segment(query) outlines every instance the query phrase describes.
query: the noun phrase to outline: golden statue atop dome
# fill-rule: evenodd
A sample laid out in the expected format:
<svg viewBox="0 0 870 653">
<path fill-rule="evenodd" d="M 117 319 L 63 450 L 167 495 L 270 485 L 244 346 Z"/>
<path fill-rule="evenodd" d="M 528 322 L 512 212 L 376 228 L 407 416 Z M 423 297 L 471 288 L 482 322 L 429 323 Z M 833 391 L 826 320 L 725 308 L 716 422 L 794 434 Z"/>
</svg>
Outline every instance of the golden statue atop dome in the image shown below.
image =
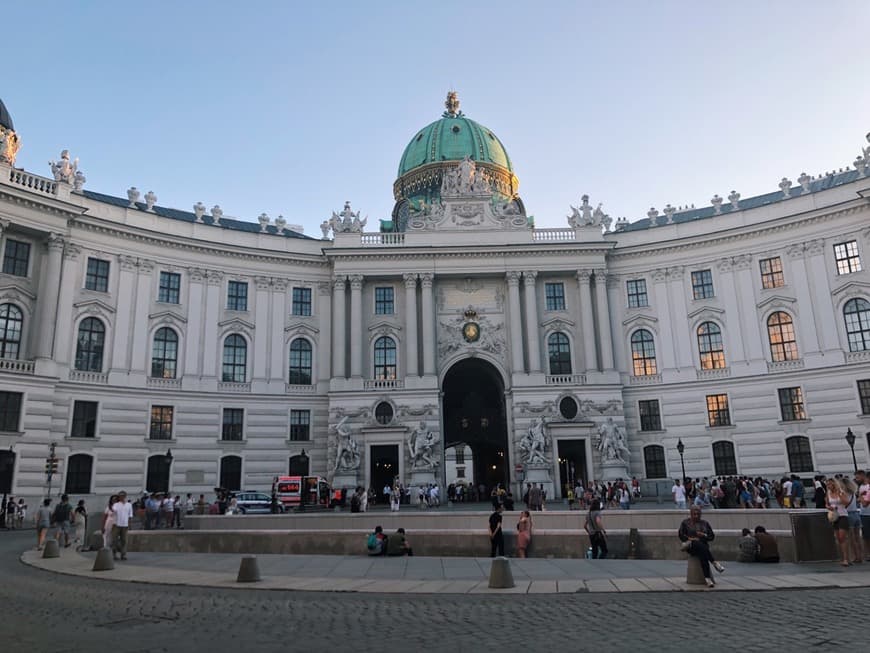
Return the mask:
<svg viewBox="0 0 870 653">
<path fill-rule="evenodd" d="M 446 101 L 445 102 L 445 106 L 447 110 L 447 115 L 454 117 L 460 114 L 460 102 L 456 92 L 452 90 L 448 92 Z"/>
</svg>

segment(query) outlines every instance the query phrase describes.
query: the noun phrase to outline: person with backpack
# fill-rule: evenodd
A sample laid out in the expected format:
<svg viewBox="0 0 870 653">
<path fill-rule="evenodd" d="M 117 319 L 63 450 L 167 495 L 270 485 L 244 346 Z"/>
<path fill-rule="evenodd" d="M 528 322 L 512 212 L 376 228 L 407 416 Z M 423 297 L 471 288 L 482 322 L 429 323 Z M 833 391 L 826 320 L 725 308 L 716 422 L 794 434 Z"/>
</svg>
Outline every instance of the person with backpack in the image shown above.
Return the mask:
<svg viewBox="0 0 870 653">
<path fill-rule="evenodd" d="M 61 495 L 61 503 L 57 505 L 52 515 L 52 521 L 56 527 L 55 538 L 61 544 L 61 536 L 63 535 L 64 542 L 63 546 L 66 548 L 70 546 L 70 520 L 72 513 L 72 509 L 69 503 L 69 499 L 67 494 Z"/>
<path fill-rule="evenodd" d="M 382 526 L 377 525 L 372 533 L 370 533 L 367 539 L 367 551 L 369 556 L 378 556 L 386 554 L 387 546 L 387 537 L 383 532 Z"/>
<path fill-rule="evenodd" d="M 37 537 L 37 550 L 43 550 L 44 542 L 51 524 L 52 516 L 52 511 L 50 507 L 51 502 L 51 498 L 45 498 L 42 505 L 37 511 L 35 517 Z"/>
</svg>

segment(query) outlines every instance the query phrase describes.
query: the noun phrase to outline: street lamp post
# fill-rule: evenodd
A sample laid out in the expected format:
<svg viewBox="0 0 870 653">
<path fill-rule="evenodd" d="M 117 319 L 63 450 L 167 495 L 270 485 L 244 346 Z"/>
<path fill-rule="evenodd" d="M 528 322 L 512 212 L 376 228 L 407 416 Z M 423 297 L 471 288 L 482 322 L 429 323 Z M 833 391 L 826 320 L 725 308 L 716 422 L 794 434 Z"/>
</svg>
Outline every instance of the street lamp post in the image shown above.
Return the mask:
<svg viewBox="0 0 870 653">
<path fill-rule="evenodd" d="M 164 457 L 166 464 L 167 468 L 166 491 L 167 495 L 169 494 L 171 485 L 170 480 L 171 480 L 173 456 L 171 450 L 172 449 L 168 449 Z"/>
<path fill-rule="evenodd" d="M 854 448 L 856 437 L 851 430 L 851 428 L 847 428 L 847 432 L 845 438 L 850 448 L 853 462 L 853 467 L 854 473 L 858 471 L 857 463 Z"/>
<path fill-rule="evenodd" d="M 681 461 L 682 479 L 684 485 L 686 481 L 686 475 L 684 461 L 684 453 L 685 447 L 681 439 L 678 439 L 678 442 L 676 446 Z"/>
<path fill-rule="evenodd" d="M 306 503 L 307 496 L 309 491 L 307 477 L 307 472 L 302 477 L 300 484 L 300 497 L 299 512 L 304 512 Z M 299 464 L 307 469 L 308 456 L 303 448 L 299 456 Z"/>
</svg>

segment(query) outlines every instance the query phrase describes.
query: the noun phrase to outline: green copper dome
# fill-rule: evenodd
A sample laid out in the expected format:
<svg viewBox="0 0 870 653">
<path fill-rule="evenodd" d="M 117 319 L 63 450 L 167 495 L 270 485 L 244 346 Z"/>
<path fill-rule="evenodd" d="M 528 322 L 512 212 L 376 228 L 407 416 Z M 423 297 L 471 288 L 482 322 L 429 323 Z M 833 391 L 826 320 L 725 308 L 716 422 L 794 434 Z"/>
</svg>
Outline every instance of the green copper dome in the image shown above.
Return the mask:
<svg viewBox="0 0 870 653">
<path fill-rule="evenodd" d="M 502 143 L 488 128 L 466 117 L 460 112 L 446 111 L 442 118 L 428 125 L 418 132 L 405 149 L 400 161 L 397 176 L 399 177 L 423 165 L 445 161 L 461 161 L 466 155 L 475 162 L 489 163 L 513 171 L 510 159 Z"/>
</svg>

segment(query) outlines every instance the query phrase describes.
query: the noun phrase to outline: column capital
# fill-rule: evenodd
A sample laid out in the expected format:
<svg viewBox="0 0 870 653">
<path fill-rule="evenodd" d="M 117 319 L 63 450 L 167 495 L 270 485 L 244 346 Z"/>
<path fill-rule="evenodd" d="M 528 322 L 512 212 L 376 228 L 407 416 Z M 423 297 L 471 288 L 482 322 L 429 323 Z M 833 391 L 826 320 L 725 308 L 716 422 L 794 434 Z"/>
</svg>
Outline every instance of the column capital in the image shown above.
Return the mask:
<svg viewBox="0 0 870 653">
<path fill-rule="evenodd" d="M 417 273 L 404 273 L 402 276 L 404 283 L 406 289 L 415 289 L 418 276 Z"/>
<path fill-rule="evenodd" d="M 206 272 L 207 283 L 210 285 L 220 285 L 223 279 L 224 275 L 221 271 L 210 270 Z"/>
<path fill-rule="evenodd" d="M 823 253 L 824 249 L 824 241 L 821 239 L 816 239 L 805 243 L 805 248 L 808 255 L 812 256 L 816 256 Z"/>
<path fill-rule="evenodd" d="M 359 291 L 362 289 L 364 277 L 360 274 L 356 274 L 354 275 L 350 275 L 349 278 L 352 291 Z"/>
<path fill-rule="evenodd" d="M 426 272 L 419 275 L 421 282 L 421 287 L 431 289 L 433 285 L 434 281 L 434 273 Z"/>
<path fill-rule="evenodd" d="M 284 278 L 272 278 L 272 288 L 273 292 L 277 292 L 282 293 L 287 290 L 289 284 L 289 280 Z"/>
<path fill-rule="evenodd" d="M 664 268 L 657 268 L 652 271 L 652 277 L 654 282 L 658 283 L 665 282 L 667 278 L 667 270 Z"/>
<path fill-rule="evenodd" d="M 583 284 L 587 284 L 591 279 L 592 271 L 587 269 L 582 269 L 576 271 L 576 277 L 579 283 Z"/>
<path fill-rule="evenodd" d="M 790 246 L 786 251 L 788 256 L 792 259 L 799 259 L 803 257 L 804 253 L 804 244 L 801 243 Z"/>
<path fill-rule="evenodd" d="M 608 288 L 617 288 L 621 286 L 623 279 L 620 275 L 613 273 L 607 273 L 606 284 Z"/>
<path fill-rule="evenodd" d="M 514 286 L 518 287 L 520 280 L 521 273 L 518 271 L 508 271 L 506 274 L 506 279 L 509 286 Z"/>
<path fill-rule="evenodd" d="M 685 267 L 683 266 L 673 266 L 667 269 L 668 278 L 673 281 L 681 280 L 684 275 Z"/>
<path fill-rule="evenodd" d="M 345 290 L 347 279 L 344 275 L 333 277 L 332 281 L 333 287 L 337 290 L 341 290 L 341 291 Z"/>
<path fill-rule="evenodd" d="M 50 251 L 55 251 L 61 253 L 63 249 L 66 242 L 64 238 L 60 234 L 54 233 L 50 233 L 46 240 L 46 248 Z"/>
<path fill-rule="evenodd" d="M 73 261 L 77 260 L 81 252 L 81 248 L 77 245 L 72 243 L 68 243 L 64 249 L 64 258 Z"/>
<path fill-rule="evenodd" d="M 536 271 L 530 270 L 523 272 L 523 278 L 525 285 L 532 285 L 535 283 L 538 272 Z"/>
<path fill-rule="evenodd" d="M 596 283 L 600 281 L 606 282 L 608 275 L 609 274 L 607 270 L 602 268 L 594 269 L 595 280 L 596 278 Z"/>
<path fill-rule="evenodd" d="M 749 269 L 751 265 L 752 261 L 752 256 L 748 254 L 741 254 L 741 255 L 734 257 L 733 260 L 734 269 L 738 271 L 743 270 Z"/>
<path fill-rule="evenodd" d="M 318 294 L 322 296 L 329 296 L 331 292 L 331 284 L 325 281 L 317 282 Z"/>
<path fill-rule="evenodd" d="M 7 229 L 8 229 L 11 223 L 10 219 L 0 218 L 0 236 L 2 236 L 3 232 Z"/>
<path fill-rule="evenodd" d="M 201 283 L 205 278 L 206 273 L 204 269 L 195 267 L 190 267 L 188 270 L 188 275 L 191 282 Z M 135 260 L 133 257 L 125 256 L 120 257 L 122 270 L 132 270 L 135 265 Z"/>
<path fill-rule="evenodd" d="M 137 265 L 139 273 L 145 275 L 149 275 L 153 272 L 154 268 L 154 262 L 148 259 L 137 259 Z"/>
<path fill-rule="evenodd" d="M 722 258 L 717 263 L 717 268 L 720 272 L 724 273 L 731 272 L 733 267 L 733 260 L 730 258 Z"/>
<path fill-rule="evenodd" d="M 268 277 L 261 276 L 257 276 L 254 280 L 257 291 L 258 290 L 264 291 L 269 289 L 272 280 Z"/>
</svg>

